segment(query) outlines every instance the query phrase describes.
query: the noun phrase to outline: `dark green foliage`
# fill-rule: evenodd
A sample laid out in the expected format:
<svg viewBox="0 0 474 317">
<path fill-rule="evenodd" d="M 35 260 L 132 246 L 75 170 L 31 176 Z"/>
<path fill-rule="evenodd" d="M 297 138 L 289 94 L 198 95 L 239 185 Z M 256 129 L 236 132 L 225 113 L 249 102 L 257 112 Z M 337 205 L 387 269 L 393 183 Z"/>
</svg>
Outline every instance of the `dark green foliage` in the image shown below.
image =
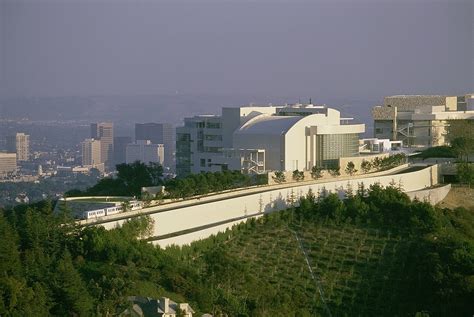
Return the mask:
<svg viewBox="0 0 474 317">
<path fill-rule="evenodd" d="M 346 173 L 352 176 L 353 175 L 358 171 L 355 167 L 355 164 L 352 161 L 348 162 L 348 163 L 345 169 L 345 171 Z"/>
<path fill-rule="evenodd" d="M 399 154 L 391 155 L 380 160 L 377 167 L 378 170 L 385 170 L 390 169 L 405 163 L 406 161 L 406 155 L 402 153 Z"/>
<path fill-rule="evenodd" d="M 163 171 L 162 167 L 158 164 L 154 163 L 145 164 L 138 161 L 130 164 L 120 164 L 116 166 L 117 172 L 117 178 L 106 178 L 102 179 L 95 185 L 84 191 L 72 190 L 65 193 L 65 196 L 73 197 L 74 196 L 141 196 L 141 187 L 161 185 L 162 181 L 161 179 Z"/>
<path fill-rule="evenodd" d="M 364 173 L 369 173 L 372 168 L 372 163 L 370 161 L 364 160 L 363 160 L 361 164 L 361 168 Z"/>
<path fill-rule="evenodd" d="M 474 153 L 474 121 L 470 120 L 449 120 L 448 123 L 447 134 L 447 138 L 454 152 L 461 161 L 467 161 L 469 154 Z"/>
<path fill-rule="evenodd" d="M 72 260 L 71 255 L 67 249 L 66 249 L 63 255 L 59 260 L 57 264 L 57 270 L 55 273 L 55 279 L 52 284 L 57 297 L 60 301 L 61 304 L 54 307 L 53 313 L 56 315 L 65 315 L 72 314 L 80 316 L 90 316 L 93 306 L 93 301 L 80 274 L 74 266 Z"/>
<path fill-rule="evenodd" d="M 340 176 L 340 167 L 336 165 L 332 165 L 334 166 L 329 166 L 327 169 L 330 175 L 334 177 L 339 176 Z"/>
<path fill-rule="evenodd" d="M 295 170 L 294 172 L 293 170 L 292 178 L 296 181 L 300 181 L 304 180 L 304 173 L 303 171 Z"/>
<path fill-rule="evenodd" d="M 118 173 L 116 178 L 106 178 L 102 179 L 94 186 L 83 192 L 75 190 L 67 192 L 65 196 L 85 196 L 89 195 L 94 196 L 141 196 L 141 187 L 164 185 L 168 194 L 169 195 L 158 198 L 184 198 L 196 195 L 202 195 L 219 191 L 255 185 L 267 184 L 267 175 L 245 175 L 237 171 L 225 171 L 221 172 L 193 174 L 185 177 L 166 180 L 162 180 L 162 167 L 154 162 L 148 165 L 138 162 L 130 164 L 123 164 L 117 165 L 117 169 Z M 151 200 L 152 197 L 145 197 L 145 200 Z"/>
<path fill-rule="evenodd" d="M 419 157 L 424 159 L 429 158 L 453 158 L 457 157 L 456 151 L 454 151 L 452 147 L 446 146 L 437 146 L 439 147 L 435 147 L 429 148 L 415 155 L 414 157 Z"/>
<path fill-rule="evenodd" d="M 148 217 L 141 217 L 124 223 L 121 228 L 106 230 L 102 227 L 77 228 L 70 220 L 66 209 L 57 215 L 52 213 L 52 204 L 48 202 L 1 211 L 0 219 L 0 315 L 5 316 L 95 316 L 116 315 L 128 307 L 127 296 L 136 295 L 154 297 L 168 296 L 179 302 L 186 301 L 200 314 L 206 312 L 214 315 L 243 316 L 319 316 L 327 313 L 293 232 L 297 233 L 324 292 L 327 305 L 333 316 L 355 315 L 360 316 L 411 316 L 423 311 L 432 316 L 464 316 L 472 313 L 474 291 L 474 213 L 465 209 L 443 210 L 419 201 L 411 201 L 395 187 L 383 188 L 376 185 L 367 190 L 360 189 L 342 201 L 336 194 L 330 193 L 318 199 L 311 191 L 289 210 L 270 214 L 241 224 L 226 232 L 181 248 L 160 249 L 140 239 L 151 235 L 153 224 Z M 206 180 L 216 180 L 216 174 Z"/>
<path fill-rule="evenodd" d="M 457 164 L 456 168 L 457 172 L 457 176 L 460 182 L 464 184 L 466 184 L 470 186 L 474 183 L 474 163 L 461 162 Z"/>
<path fill-rule="evenodd" d="M 311 170 L 311 177 L 314 179 L 318 179 L 322 177 L 322 168 L 315 166 L 313 166 Z"/>
<path fill-rule="evenodd" d="M 284 172 L 282 171 L 275 171 L 274 174 L 274 176 L 272 176 L 273 180 L 277 183 L 282 183 L 286 181 Z"/>
<path fill-rule="evenodd" d="M 164 184 L 170 198 L 184 198 L 196 195 L 203 195 L 214 192 L 231 189 L 256 185 L 267 184 L 267 180 L 266 177 L 259 175 L 252 176 L 243 174 L 238 171 L 223 171 L 223 172 L 192 174 L 183 178 L 179 178 L 167 180 Z"/>
</svg>

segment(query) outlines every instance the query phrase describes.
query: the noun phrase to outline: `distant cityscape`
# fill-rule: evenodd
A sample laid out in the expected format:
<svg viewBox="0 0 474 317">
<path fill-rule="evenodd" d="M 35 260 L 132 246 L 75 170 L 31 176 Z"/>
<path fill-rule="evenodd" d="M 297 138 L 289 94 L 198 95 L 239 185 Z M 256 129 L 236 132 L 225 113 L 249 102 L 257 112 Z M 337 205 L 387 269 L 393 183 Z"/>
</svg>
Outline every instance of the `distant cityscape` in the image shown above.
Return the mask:
<svg viewBox="0 0 474 317">
<path fill-rule="evenodd" d="M 0 183 L 5 184 L 22 183 L 21 190 L 4 192 L 0 204 L 14 204 L 52 197 L 59 198 L 68 188 L 90 186 L 99 178 L 114 175 L 116 164 L 139 162 L 162 164 L 165 177 L 182 177 L 193 173 L 238 170 L 245 174 L 260 174 L 272 171 L 309 171 L 314 166 L 325 168 L 337 165 L 340 157 L 354 157 L 362 153 L 401 152 L 408 153 L 429 147 L 447 145 L 446 130 L 448 120 L 474 120 L 474 94 L 459 96 L 419 95 L 385 96 L 383 104 L 373 107 L 372 114 L 374 130 L 371 138 L 363 138 L 367 126 L 363 123 L 351 123 L 355 119 L 331 107 L 310 103 L 302 103 L 278 105 L 251 105 L 239 107 L 223 107 L 221 115 L 199 115 L 184 118 L 182 126 L 175 127 L 170 123 L 135 123 L 133 135 L 117 135 L 113 122 L 94 122 L 88 124 L 89 132 L 81 141 L 58 142 L 44 138 L 38 143 L 38 138 L 18 129 L 2 136 L 3 148 L 0 154 Z M 66 184 L 53 191 L 46 191 L 38 197 L 33 197 L 25 184 L 37 184 L 46 181 Z M 87 123 L 81 125 L 82 136 L 87 133 Z M 64 133 L 67 127 L 58 132 Z"/>
</svg>

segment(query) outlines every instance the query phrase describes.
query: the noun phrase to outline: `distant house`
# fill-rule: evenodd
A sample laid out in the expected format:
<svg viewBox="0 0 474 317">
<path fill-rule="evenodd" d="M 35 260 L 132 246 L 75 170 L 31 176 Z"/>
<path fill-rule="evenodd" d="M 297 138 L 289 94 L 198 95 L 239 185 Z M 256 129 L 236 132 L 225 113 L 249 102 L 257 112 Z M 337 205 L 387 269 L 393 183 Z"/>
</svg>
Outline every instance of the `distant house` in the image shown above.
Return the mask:
<svg viewBox="0 0 474 317">
<path fill-rule="evenodd" d="M 163 194 L 163 196 L 166 192 L 165 191 L 165 186 L 152 186 L 148 187 L 142 187 L 141 189 L 141 193 L 143 194 L 147 193 L 153 197 L 154 197 L 158 194 Z"/>
<path fill-rule="evenodd" d="M 19 203 L 29 203 L 29 198 L 26 193 L 20 193 L 20 195 L 19 193 L 15 199 L 16 202 Z"/>
<path fill-rule="evenodd" d="M 194 312 L 190 305 L 186 303 L 181 303 L 179 304 L 173 301 L 166 297 L 163 297 L 159 299 L 154 299 L 147 297 L 132 296 L 127 299 L 132 303 L 132 306 L 124 311 L 119 316 L 123 317 L 127 316 L 140 317 L 177 317 L 181 316 L 188 317 L 192 317 Z M 181 315 L 177 314 L 181 311 Z"/>
</svg>

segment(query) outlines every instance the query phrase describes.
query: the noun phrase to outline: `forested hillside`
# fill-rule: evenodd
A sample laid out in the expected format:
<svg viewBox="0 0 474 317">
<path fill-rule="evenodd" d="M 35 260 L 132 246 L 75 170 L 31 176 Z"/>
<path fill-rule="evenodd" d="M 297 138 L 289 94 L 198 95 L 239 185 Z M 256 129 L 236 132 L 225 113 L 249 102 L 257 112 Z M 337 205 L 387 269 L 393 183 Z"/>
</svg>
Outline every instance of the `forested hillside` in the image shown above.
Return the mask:
<svg viewBox="0 0 474 317">
<path fill-rule="evenodd" d="M 410 202 L 407 196 L 396 189 L 374 186 L 368 191 L 348 192 L 349 198 L 343 201 L 331 193 L 318 200 L 311 193 L 300 201 L 300 206 L 252 220 L 231 230 L 181 249 L 176 248 L 160 249 L 138 238 L 145 238 L 153 224 L 145 217 L 128 222 L 121 228 L 108 231 L 97 227 L 78 228 L 70 218 L 66 209 L 54 215 L 52 203 L 48 202 L 0 211 L 0 316 L 45 316 L 49 315 L 112 316 L 123 311 L 128 305 L 125 297 L 132 295 L 155 297 L 168 296 L 177 301 L 187 301 L 199 313 L 234 316 L 375 316 L 414 315 L 418 312 L 425 312 L 432 316 L 469 316 L 474 310 L 474 211 L 461 208 L 454 210 L 435 208 L 423 202 Z"/>
</svg>

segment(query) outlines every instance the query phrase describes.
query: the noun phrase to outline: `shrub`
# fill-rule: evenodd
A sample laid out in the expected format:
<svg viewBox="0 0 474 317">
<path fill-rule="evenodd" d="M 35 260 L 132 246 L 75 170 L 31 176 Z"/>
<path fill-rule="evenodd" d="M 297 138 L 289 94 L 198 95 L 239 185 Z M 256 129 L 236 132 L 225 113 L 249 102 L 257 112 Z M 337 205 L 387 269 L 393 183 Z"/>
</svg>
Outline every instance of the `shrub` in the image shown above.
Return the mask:
<svg viewBox="0 0 474 317">
<path fill-rule="evenodd" d="M 284 173 L 281 171 L 275 171 L 274 176 L 272 176 L 272 179 L 277 183 L 282 183 L 286 181 L 286 179 Z"/>
<path fill-rule="evenodd" d="M 340 167 L 335 165 L 333 166 L 328 167 L 328 171 L 331 176 L 335 177 L 340 176 Z"/>
<path fill-rule="evenodd" d="M 349 162 L 348 162 L 346 167 L 345 170 L 346 173 L 352 176 L 356 173 L 357 173 L 358 170 L 355 168 L 355 164 L 351 161 Z"/>
<path fill-rule="evenodd" d="M 370 161 L 364 160 L 363 160 L 361 164 L 361 168 L 364 173 L 369 173 L 372 168 L 372 163 Z"/>
<path fill-rule="evenodd" d="M 295 170 L 294 172 L 293 170 L 293 174 L 292 176 L 295 181 L 300 181 L 304 180 L 304 173 L 303 171 Z"/>
<path fill-rule="evenodd" d="M 311 177 L 314 179 L 318 179 L 322 177 L 322 168 L 315 166 L 313 166 L 311 170 Z"/>
</svg>

